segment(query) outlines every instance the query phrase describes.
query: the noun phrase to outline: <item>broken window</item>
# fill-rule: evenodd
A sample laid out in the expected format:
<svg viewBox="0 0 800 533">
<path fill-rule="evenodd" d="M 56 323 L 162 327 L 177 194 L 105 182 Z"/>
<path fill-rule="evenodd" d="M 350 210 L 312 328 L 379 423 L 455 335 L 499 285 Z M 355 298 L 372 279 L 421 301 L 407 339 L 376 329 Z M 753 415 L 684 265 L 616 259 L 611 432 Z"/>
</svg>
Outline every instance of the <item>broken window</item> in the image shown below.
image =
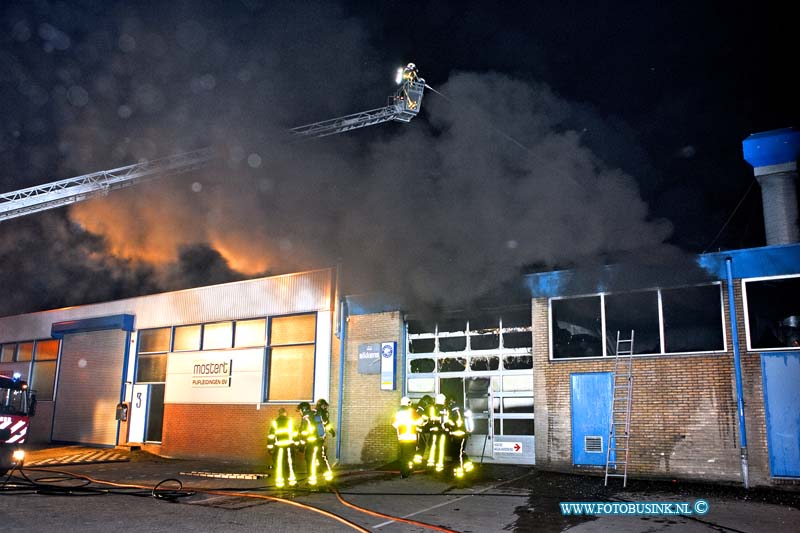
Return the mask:
<svg viewBox="0 0 800 533">
<path fill-rule="evenodd" d="M 463 372 L 466 368 L 466 359 L 459 357 L 447 357 L 439 360 L 439 372 Z"/>
<path fill-rule="evenodd" d="M 429 373 L 434 372 L 436 366 L 434 359 L 426 358 L 422 358 L 418 359 L 414 359 L 410 360 L 410 369 L 411 373 Z"/>
<path fill-rule="evenodd" d="M 454 337 L 439 337 L 439 346 L 440 352 L 447 352 L 464 351 L 466 348 L 466 336 L 458 336 Z"/>
<path fill-rule="evenodd" d="M 471 358 L 470 363 L 470 369 L 474 371 L 488 371 L 497 370 L 499 367 L 499 357 L 495 356 L 477 356 Z"/>
<path fill-rule="evenodd" d="M 528 348 L 532 347 L 532 333 L 529 331 L 524 331 L 520 332 L 515 331 L 511 332 L 503 332 L 503 344 L 505 348 Z"/>
<path fill-rule="evenodd" d="M 485 333 L 478 335 L 474 334 L 470 336 L 470 341 L 471 349 L 476 350 L 480 350 L 497 349 L 499 346 L 499 333 Z"/>
<path fill-rule="evenodd" d="M 600 296 L 593 296 L 551 300 L 552 318 L 553 352 L 553 358 L 586 357 L 593 357 L 602 356 Z"/>
<path fill-rule="evenodd" d="M 665 349 L 667 353 L 711 351 L 724 350 L 724 344 L 721 299 L 720 284 L 708 285 L 661 290 L 664 325 Z"/>
<path fill-rule="evenodd" d="M 744 285 L 747 304 L 747 321 L 749 329 L 748 346 L 752 349 L 787 348 L 800 348 L 800 277 L 791 277 L 762 280 L 745 281 Z"/>
<path fill-rule="evenodd" d="M 505 370 L 513 370 L 532 369 L 532 355 L 508 355 L 503 357 L 503 366 Z"/>
<path fill-rule="evenodd" d="M 608 355 L 615 355 L 616 349 L 617 331 L 621 339 L 630 339 L 632 329 L 634 333 L 633 354 L 656 354 L 661 352 L 659 325 L 658 291 L 643 291 L 636 292 L 606 295 L 604 299 L 606 315 L 607 347 Z M 630 345 L 626 344 L 621 347 L 627 350 Z"/>
<path fill-rule="evenodd" d="M 424 339 L 410 339 L 410 353 L 433 353 L 435 346 L 435 339 L 431 338 Z"/>
</svg>

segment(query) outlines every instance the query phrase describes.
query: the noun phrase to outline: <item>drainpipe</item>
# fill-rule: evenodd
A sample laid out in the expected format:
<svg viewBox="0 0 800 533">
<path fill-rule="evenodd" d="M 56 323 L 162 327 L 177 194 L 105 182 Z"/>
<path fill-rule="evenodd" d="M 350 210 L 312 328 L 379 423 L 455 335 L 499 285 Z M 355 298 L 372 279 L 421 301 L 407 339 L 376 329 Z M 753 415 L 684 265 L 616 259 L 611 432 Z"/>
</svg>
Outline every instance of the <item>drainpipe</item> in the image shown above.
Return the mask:
<svg viewBox="0 0 800 533">
<path fill-rule="evenodd" d="M 406 369 L 407 347 L 407 323 L 405 315 L 401 315 L 402 325 L 402 345 L 401 370 L 400 375 L 401 381 L 401 396 L 407 396 L 406 385 Z"/>
<path fill-rule="evenodd" d="M 340 339 L 339 384 L 337 412 L 336 454 L 337 462 L 340 458 L 341 452 L 342 424 L 343 402 L 344 374 L 345 365 L 344 364 L 345 356 L 346 338 L 347 308 L 346 297 L 342 297 L 340 304 Z"/>
<path fill-rule="evenodd" d="M 739 346 L 738 330 L 736 317 L 732 268 L 732 257 L 726 257 L 726 262 L 729 308 L 734 356 L 734 363 L 737 397 L 737 406 L 739 422 L 742 476 L 745 489 L 749 488 L 747 447 L 746 428 L 745 423 L 742 378 L 741 362 Z"/>
</svg>

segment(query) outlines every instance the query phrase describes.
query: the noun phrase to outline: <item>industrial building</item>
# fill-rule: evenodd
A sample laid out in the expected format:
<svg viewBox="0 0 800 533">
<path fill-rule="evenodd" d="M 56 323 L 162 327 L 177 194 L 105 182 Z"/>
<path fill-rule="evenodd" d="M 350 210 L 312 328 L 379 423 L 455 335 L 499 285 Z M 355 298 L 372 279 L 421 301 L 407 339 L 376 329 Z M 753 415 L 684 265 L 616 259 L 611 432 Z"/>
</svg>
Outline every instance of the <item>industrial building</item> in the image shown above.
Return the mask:
<svg viewBox="0 0 800 533">
<path fill-rule="evenodd" d="M 705 254 L 690 258 L 681 270 L 625 265 L 528 274 L 523 280 L 531 299 L 470 316 L 455 314 L 434 322 L 422 321 L 391 296 L 341 294 L 336 269 L 331 268 L 15 316 L 0 318 L 0 373 L 19 372 L 28 378 L 39 400 L 29 439 L 33 442 L 69 442 L 103 446 L 134 445 L 168 457 L 205 457 L 266 463 L 266 432 L 279 407 L 326 398 L 337 428 L 334 454 L 342 464 L 362 464 L 393 459 L 397 445 L 390 418 L 403 394 L 416 398 L 443 392 L 474 413 L 476 425 L 467 448 L 476 461 L 526 464 L 566 471 L 602 471 L 607 464 L 618 332 L 634 332 L 627 472 L 635 476 L 697 478 L 771 485 L 800 478 L 800 263 L 800 240 L 797 227 L 796 162 L 800 135 L 791 129 L 750 136 L 745 142 L 745 157 L 754 167 L 763 191 L 767 247 Z"/>
</svg>

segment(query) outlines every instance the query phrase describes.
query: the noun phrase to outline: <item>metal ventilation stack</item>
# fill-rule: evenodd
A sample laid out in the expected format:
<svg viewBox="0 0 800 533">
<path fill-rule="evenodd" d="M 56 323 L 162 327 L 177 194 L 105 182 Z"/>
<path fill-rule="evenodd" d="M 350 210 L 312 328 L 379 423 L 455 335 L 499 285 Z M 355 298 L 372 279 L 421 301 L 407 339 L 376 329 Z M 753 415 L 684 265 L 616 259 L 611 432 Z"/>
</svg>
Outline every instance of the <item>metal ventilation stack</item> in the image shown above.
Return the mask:
<svg viewBox="0 0 800 533">
<path fill-rule="evenodd" d="M 780 245 L 800 242 L 800 228 L 798 224 L 798 204 L 796 186 L 797 176 L 797 161 L 800 154 L 800 133 L 792 128 L 787 128 L 752 134 L 742 142 L 744 159 L 754 167 L 754 174 L 761 187 L 767 245 Z"/>
</svg>

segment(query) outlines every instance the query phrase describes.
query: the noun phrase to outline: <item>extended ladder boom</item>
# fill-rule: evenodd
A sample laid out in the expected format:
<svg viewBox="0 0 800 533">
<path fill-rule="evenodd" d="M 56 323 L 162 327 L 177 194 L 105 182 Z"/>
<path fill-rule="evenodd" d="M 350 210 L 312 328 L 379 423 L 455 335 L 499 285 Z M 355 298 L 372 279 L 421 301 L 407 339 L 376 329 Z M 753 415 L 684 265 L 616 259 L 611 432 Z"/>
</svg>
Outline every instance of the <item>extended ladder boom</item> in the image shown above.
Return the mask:
<svg viewBox="0 0 800 533">
<path fill-rule="evenodd" d="M 0 221 L 74 203 L 98 195 L 106 194 L 110 191 L 130 186 L 150 179 L 192 171 L 205 165 L 213 156 L 211 149 L 204 149 L 122 167 L 66 179 L 43 185 L 28 188 L 0 195 Z"/>
<path fill-rule="evenodd" d="M 187 172 L 200 168 L 214 157 L 211 148 L 204 149 L 131 165 L 111 170 L 97 172 L 20 190 L 0 195 L 0 222 L 25 215 L 70 204 L 154 178 Z M 288 131 L 292 139 L 313 139 L 340 133 L 393 120 L 407 123 L 419 112 L 426 81 L 418 77 L 413 62 L 404 69 L 399 69 L 397 82 L 399 86 L 395 94 L 389 97 L 388 106 L 294 128 Z"/>
<path fill-rule="evenodd" d="M 425 86 L 424 80 L 417 78 L 412 81 L 403 81 L 395 95 L 389 97 L 389 103 L 384 107 L 293 128 L 288 131 L 293 139 L 311 139 L 324 137 L 393 120 L 404 122 L 408 122 L 419 113 L 422 98 Z"/>
</svg>

